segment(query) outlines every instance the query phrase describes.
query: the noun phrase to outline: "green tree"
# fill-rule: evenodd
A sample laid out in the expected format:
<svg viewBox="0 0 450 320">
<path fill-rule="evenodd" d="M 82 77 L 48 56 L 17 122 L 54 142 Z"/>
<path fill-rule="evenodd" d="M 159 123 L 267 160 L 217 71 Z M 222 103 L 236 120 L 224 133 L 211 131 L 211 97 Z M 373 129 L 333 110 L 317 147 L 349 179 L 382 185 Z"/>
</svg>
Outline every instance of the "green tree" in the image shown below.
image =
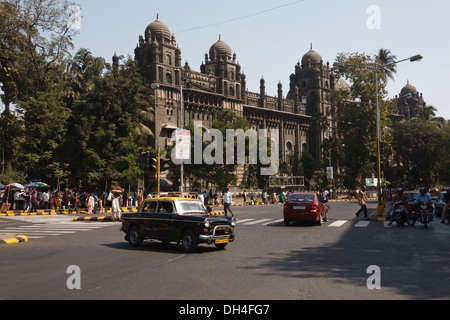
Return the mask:
<svg viewBox="0 0 450 320">
<path fill-rule="evenodd" d="M 445 161 L 445 156 L 448 152 L 445 148 L 443 131 L 436 126 L 427 122 L 422 119 L 414 119 L 408 122 L 398 123 L 393 124 L 393 145 L 396 156 L 396 165 L 393 169 L 392 175 L 395 183 L 413 186 L 419 186 L 421 178 L 423 180 L 423 186 L 430 187 L 438 181 L 438 173 L 439 165 Z"/>
<path fill-rule="evenodd" d="M 384 73 L 389 79 L 394 80 L 394 74 L 397 73 L 397 69 L 396 64 L 394 64 L 397 58 L 396 56 L 392 54 L 390 50 L 381 48 L 379 51 L 378 55 L 376 58 L 379 65 L 381 65 L 392 64 L 386 67 L 385 68 Z"/>
<path fill-rule="evenodd" d="M 383 49 L 377 57 L 359 53 L 340 53 L 335 60 L 344 65 L 333 70 L 336 77 L 342 77 L 350 83 L 351 91 L 333 90 L 329 98 L 332 104 L 332 108 L 337 120 L 339 139 L 344 146 L 341 164 L 345 169 L 346 174 L 344 183 L 347 188 L 355 188 L 355 184 L 362 176 L 371 175 L 372 170 L 368 171 L 371 157 L 376 156 L 376 92 L 375 73 L 370 69 L 375 66 L 386 63 L 395 59 L 387 50 Z M 393 113 L 394 104 L 387 100 L 387 93 L 386 89 L 387 81 L 396 69 L 385 69 L 380 71 L 378 79 L 378 97 L 380 105 L 380 124 L 381 128 L 390 123 L 389 115 Z"/>
<path fill-rule="evenodd" d="M 81 91 L 83 99 L 76 101 L 73 106 L 77 112 L 72 114 L 70 131 L 74 135 L 68 136 L 65 143 L 66 149 L 73 143 L 74 148 L 65 154 L 70 155 L 77 155 L 74 160 L 66 159 L 70 164 L 70 170 L 74 179 L 74 183 L 78 182 L 82 184 L 92 183 L 103 184 L 105 188 L 112 184 L 134 184 L 143 173 L 140 163 L 140 153 L 146 146 L 149 136 L 138 129 L 142 121 L 139 111 L 152 112 L 154 107 L 150 89 L 138 72 L 136 64 L 132 59 L 127 59 L 115 72 L 107 65 L 108 72 L 104 76 L 97 73 L 92 76 L 92 82 Z M 86 80 L 87 76 L 79 75 L 78 78 Z M 85 71 L 88 75 L 91 71 L 88 66 Z"/>
</svg>

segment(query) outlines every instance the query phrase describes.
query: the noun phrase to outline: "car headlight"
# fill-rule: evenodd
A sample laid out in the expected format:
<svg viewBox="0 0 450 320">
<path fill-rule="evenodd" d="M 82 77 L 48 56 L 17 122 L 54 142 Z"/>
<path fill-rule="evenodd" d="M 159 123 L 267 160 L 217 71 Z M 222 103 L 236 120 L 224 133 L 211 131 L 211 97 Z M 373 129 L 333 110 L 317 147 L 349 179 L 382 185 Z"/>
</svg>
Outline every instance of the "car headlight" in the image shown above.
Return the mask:
<svg viewBox="0 0 450 320">
<path fill-rule="evenodd" d="M 236 219 L 234 217 L 231 221 L 231 226 L 234 227 L 235 227 L 236 223 Z"/>
<path fill-rule="evenodd" d="M 209 228 L 210 226 L 210 222 L 207 218 L 204 222 L 204 224 L 205 228 Z"/>
</svg>

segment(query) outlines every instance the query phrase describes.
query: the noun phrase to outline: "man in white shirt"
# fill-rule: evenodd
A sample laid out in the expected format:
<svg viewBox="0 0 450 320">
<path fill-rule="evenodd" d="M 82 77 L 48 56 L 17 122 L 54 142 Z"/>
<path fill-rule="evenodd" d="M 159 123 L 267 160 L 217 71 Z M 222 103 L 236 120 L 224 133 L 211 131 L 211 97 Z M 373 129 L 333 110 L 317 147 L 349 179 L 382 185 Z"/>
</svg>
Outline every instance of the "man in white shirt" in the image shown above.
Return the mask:
<svg viewBox="0 0 450 320">
<path fill-rule="evenodd" d="M 201 203 L 204 203 L 204 196 L 202 191 L 200 191 L 197 195 L 197 199 L 203 202 Z"/>
<path fill-rule="evenodd" d="M 227 188 L 224 194 L 224 208 L 225 216 L 227 216 L 227 211 L 230 211 L 232 217 L 234 217 L 234 215 L 230 208 L 232 203 L 232 197 L 231 193 L 230 193 L 228 188 Z"/>
<path fill-rule="evenodd" d="M 49 193 L 46 191 L 44 191 L 42 195 L 43 207 L 43 209 L 48 209 L 49 207 Z"/>
</svg>

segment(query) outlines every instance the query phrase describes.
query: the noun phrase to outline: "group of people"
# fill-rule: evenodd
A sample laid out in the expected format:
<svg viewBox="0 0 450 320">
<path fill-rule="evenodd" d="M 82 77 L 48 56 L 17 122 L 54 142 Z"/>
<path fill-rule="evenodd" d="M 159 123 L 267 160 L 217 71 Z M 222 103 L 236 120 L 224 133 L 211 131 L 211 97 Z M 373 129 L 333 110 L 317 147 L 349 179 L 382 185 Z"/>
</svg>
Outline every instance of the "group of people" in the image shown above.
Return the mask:
<svg viewBox="0 0 450 320">
<path fill-rule="evenodd" d="M 34 189 L 18 189 L 14 190 L 8 190 L 4 192 L 1 202 L 5 204 L 9 204 L 9 209 L 14 210 L 21 210 L 26 211 L 35 212 L 39 209 L 50 209 L 52 206 L 52 202 L 55 196 L 54 193 L 45 190 L 41 191 Z"/>
<path fill-rule="evenodd" d="M 395 194 L 393 194 L 391 185 L 384 190 L 384 201 L 386 205 L 386 209 L 387 219 L 389 219 L 389 225 L 391 225 L 394 219 L 393 208 L 394 210 L 394 203 L 399 202 L 403 207 L 404 213 L 408 218 L 410 214 L 407 208 L 408 204 L 408 197 L 404 192 L 404 188 L 398 187 Z M 367 187 L 363 186 L 357 197 L 360 208 L 356 213 L 357 218 L 363 211 L 366 218 L 367 216 L 367 208 L 366 204 L 368 199 L 366 192 L 366 188 Z M 431 207 L 432 199 L 430 193 L 427 192 L 427 189 L 422 187 L 419 191 L 421 191 L 414 200 L 418 203 L 424 203 L 428 205 L 431 211 Z M 448 219 L 450 224 L 450 218 L 447 205 L 450 203 L 450 186 L 443 198 L 443 201 L 445 204 L 442 214 L 442 218 L 441 223 L 445 223 L 445 220 Z M 413 221 L 414 226 L 415 221 Z"/>
</svg>

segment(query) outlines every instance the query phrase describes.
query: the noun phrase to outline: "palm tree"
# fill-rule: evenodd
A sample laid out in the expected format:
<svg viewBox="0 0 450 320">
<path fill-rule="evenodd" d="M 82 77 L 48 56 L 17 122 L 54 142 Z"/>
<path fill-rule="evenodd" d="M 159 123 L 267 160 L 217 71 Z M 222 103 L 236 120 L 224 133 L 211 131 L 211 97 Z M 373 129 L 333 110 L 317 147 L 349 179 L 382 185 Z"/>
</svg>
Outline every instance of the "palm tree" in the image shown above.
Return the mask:
<svg viewBox="0 0 450 320">
<path fill-rule="evenodd" d="M 436 112 L 438 110 L 434 107 L 430 105 L 431 106 L 424 106 L 422 110 L 419 111 L 419 117 L 424 119 L 429 122 L 433 120 L 436 115 Z"/>
<path fill-rule="evenodd" d="M 384 73 L 386 76 L 392 80 L 394 80 L 394 74 L 397 73 L 397 68 L 395 64 L 393 63 L 396 61 L 397 57 L 394 55 L 392 55 L 390 50 L 381 48 L 379 51 L 377 58 L 376 56 L 377 62 L 378 62 L 382 65 L 392 63 L 391 65 L 384 68 Z"/>
</svg>

